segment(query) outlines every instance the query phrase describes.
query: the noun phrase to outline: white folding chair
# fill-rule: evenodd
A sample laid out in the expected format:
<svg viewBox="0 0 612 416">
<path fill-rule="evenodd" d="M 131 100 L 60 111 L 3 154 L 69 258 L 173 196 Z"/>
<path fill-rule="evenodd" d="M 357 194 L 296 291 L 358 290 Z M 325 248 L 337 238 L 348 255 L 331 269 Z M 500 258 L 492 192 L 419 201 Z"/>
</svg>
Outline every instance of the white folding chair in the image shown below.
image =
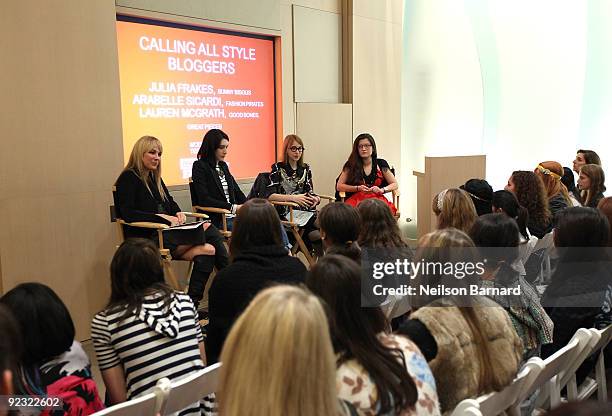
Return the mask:
<svg viewBox="0 0 612 416">
<path fill-rule="evenodd" d="M 544 368 L 530 387 L 521 393 L 521 399 L 524 400 L 532 394 L 539 388 L 540 390 L 536 399 L 536 407 L 550 409 L 558 406 L 561 402 L 560 393 L 567 383 L 564 379 L 569 380 L 569 376 L 573 374 L 584 360 L 582 356 L 585 349 L 588 348 L 592 337 L 590 331 L 584 328 L 580 328 L 574 335 L 567 345 L 556 352 L 556 353 L 544 360 Z M 529 361 L 536 361 L 541 360 L 539 357 L 533 357 Z"/>
<path fill-rule="evenodd" d="M 449 416 L 483 416 L 482 412 L 480 411 L 478 402 L 474 399 L 465 399 L 457 405 L 453 411 Z"/>
<path fill-rule="evenodd" d="M 596 390 L 599 402 L 607 402 L 607 387 L 606 372 L 604 356 L 604 350 L 610 342 L 612 337 L 612 325 L 611 325 L 601 331 L 594 328 L 589 329 L 594 333 L 599 333 L 599 340 L 593 348 L 593 353 L 597 354 L 597 361 L 595 369 L 595 380 L 588 378 L 584 381 L 578 389 L 578 400 L 585 400 L 591 396 Z"/>
<path fill-rule="evenodd" d="M 154 392 L 127 401 L 107 408 L 93 414 L 92 416 L 132 416 L 136 415 L 149 416 L 156 416 L 162 407 L 167 393 L 163 388 L 159 388 L 159 382 L 157 387 L 156 385 Z"/>
<path fill-rule="evenodd" d="M 511 416 L 520 416 L 521 393 L 533 384 L 533 383 L 544 368 L 543 362 L 534 362 L 526 363 L 511 383 L 499 392 L 494 392 L 472 399 L 465 400 L 458 404 L 455 410 L 463 411 L 472 408 L 477 408 L 482 415 L 493 416 L 505 413 Z"/>
<path fill-rule="evenodd" d="M 221 366 L 221 363 L 216 363 L 194 374 L 179 380 L 170 384 L 169 392 L 160 412 L 163 415 L 168 415 L 184 409 L 193 403 L 199 401 L 209 394 L 216 392 L 218 385 Z"/>
</svg>

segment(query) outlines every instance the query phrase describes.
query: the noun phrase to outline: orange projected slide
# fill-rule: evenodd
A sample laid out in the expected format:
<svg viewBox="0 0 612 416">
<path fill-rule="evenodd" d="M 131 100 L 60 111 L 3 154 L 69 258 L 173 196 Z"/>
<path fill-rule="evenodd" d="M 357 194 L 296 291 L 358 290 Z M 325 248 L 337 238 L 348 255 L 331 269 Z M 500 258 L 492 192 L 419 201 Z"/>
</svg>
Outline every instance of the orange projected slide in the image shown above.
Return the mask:
<svg viewBox="0 0 612 416">
<path fill-rule="evenodd" d="M 151 135 L 161 139 L 163 146 L 163 178 L 167 185 L 185 184 L 191 175 L 192 166 L 204 135 L 209 129 L 220 128 L 230 136 L 230 149 L 227 160 L 233 175 L 237 178 L 255 177 L 259 172 L 268 171 L 275 160 L 275 129 L 274 48 L 272 39 L 200 31 L 118 20 L 117 27 L 123 131 L 124 161 L 128 160 L 133 145 L 142 135 Z"/>
</svg>

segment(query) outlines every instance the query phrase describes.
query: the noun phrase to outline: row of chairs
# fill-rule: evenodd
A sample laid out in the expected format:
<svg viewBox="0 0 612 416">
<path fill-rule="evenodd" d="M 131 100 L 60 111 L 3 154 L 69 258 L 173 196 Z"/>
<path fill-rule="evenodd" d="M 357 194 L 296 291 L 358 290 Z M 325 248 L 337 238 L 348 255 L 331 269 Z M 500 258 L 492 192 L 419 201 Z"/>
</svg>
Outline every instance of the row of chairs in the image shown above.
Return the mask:
<svg viewBox="0 0 612 416">
<path fill-rule="evenodd" d="M 216 392 L 218 387 L 221 363 L 216 363 L 192 375 L 172 383 L 167 377 L 159 380 L 153 392 L 131 400 L 110 407 L 94 414 L 94 416 L 132 416 L 136 415 L 149 416 L 158 415 L 162 416 L 174 414 L 184 409 L 193 403 L 200 401 L 203 397 Z"/>
<path fill-rule="evenodd" d="M 538 357 L 533 357 L 526 362 L 512 383 L 501 391 L 484 395 L 474 399 L 466 399 L 459 403 L 452 412 L 451 416 L 493 416 L 506 413 L 511 416 L 520 416 L 520 407 L 523 402 L 535 394 L 535 407 L 539 409 L 553 409 L 561 404 L 561 391 L 566 388 L 568 401 L 585 400 L 597 392 L 598 401 L 607 402 L 607 388 L 605 371 L 604 352 L 612 337 L 612 325 L 602 330 L 580 328 L 567 345 L 545 360 Z M 576 380 L 576 372 L 583 362 L 593 354 L 597 354 L 597 361 L 595 373 L 595 379 L 588 378 L 578 387 Z"/>
</svg>

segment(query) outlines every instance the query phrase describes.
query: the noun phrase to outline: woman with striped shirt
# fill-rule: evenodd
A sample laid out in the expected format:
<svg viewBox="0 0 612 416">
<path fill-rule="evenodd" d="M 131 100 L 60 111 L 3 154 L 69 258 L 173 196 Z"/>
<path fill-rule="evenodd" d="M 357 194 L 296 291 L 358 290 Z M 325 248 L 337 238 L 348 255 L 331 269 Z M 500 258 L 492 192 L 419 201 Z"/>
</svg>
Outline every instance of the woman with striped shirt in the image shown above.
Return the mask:
<svg viewBox="0 0 612 416">
<path fill-rule="evenodd" d="M 173 381 L 187 376 L 204 368 L 206 361 L 202 336 L 195 307 L 188 295 L 174 291 L 165 284 L 157 247 L 148 239 L 128 239 L 117 250 L 111 264 L 111 296 L 107 307 L 92 319 L 92 337 L 99 365 L 110 402 L 116 404 L 151 392 L 159 379 L 166 377 Z M 199 401 L 187 409 L 181 414 L 201 414 Z"/>
</svg>

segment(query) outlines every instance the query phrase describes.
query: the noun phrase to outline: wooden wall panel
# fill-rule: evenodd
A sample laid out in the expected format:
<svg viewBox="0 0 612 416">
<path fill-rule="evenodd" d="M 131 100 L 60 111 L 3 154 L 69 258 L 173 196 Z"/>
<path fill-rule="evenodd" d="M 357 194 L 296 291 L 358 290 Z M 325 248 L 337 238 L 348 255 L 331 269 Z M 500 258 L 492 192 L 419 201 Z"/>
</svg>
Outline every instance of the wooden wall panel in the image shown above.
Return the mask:
<svg viewBox="0 0 612 416">
<path fill-rule="evenodd" d="M 0 240 L 0 254 L 2 289 L 6 291 L 23 281 L 37 280 L 52 287 L 68 305 L 77 328 L 77 336 L 81 339 L 89 338 L 89 323 L 92 315 L 109 299 L 108 264 L 116 243 L 113 225 L 109 222 L 110 189 L 122 166 L 122 140 L 115 26 L 115 7 L 113 1 L 83 2 L 79 0 L 48 2 L 27 0 L 4 2 L 0 23 L 1 52 L 4 57 L 0 85 L 3 97 L 0 107 L 0 123 L 3 127 L 4 149 L 0 154 L 0 215 L 4 220 Z"/>
<path fill-rule="evenodd" d="M 347 104 L 304 103 L 297 103 L 297 134 L 303 139 L 306 150 L 304 158 L 311 166 L 313 173 L 313 180 L 316 192 L 333 196 L 335 189 L 335 179 L 339 175 L 343 165 L 351 151 L 352 137 L 352 106 Z"/>
</svg>

